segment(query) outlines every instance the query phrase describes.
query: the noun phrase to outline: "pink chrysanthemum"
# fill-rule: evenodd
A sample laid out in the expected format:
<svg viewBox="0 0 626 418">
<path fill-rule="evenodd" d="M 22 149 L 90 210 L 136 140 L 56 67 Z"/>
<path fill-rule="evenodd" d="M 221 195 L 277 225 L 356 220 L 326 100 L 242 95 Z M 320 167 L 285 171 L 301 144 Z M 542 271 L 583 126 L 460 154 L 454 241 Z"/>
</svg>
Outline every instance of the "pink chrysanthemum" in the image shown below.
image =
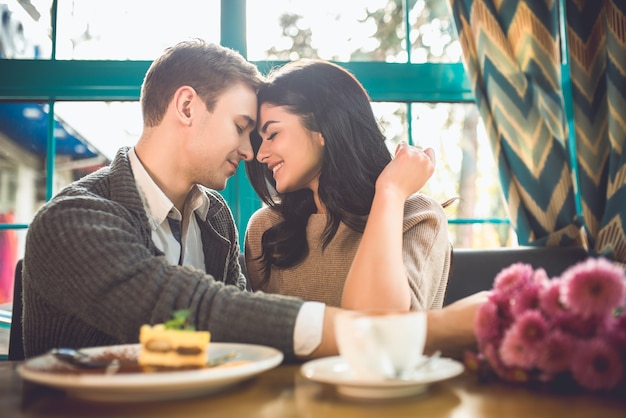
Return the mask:
<svg viewBox="0 0 626 418">
<path fill-rule="evenodd" d="M 508 295 L 498 292 L 494 290 L 489 294 L 488 300 L 492 302 L 497 306 L 498 310 L 498 317 L 502 326 L 506 328 L 512 324 L 515 319 L 511 311 L 511 303 L 512 299 Z"/>
<path fill-rule="evenodd" d="M 493 300 L 488 300 L 477 309 L 475 320 L 475 328 L 476 336 L 480 345 L 492 342 L 499 342 L 502 336 L 502 330 L 501 321 L 498 314 L 498 306 Z"/>
<path fill-rule="evenodd" d="M 548 317 L 556 317 L 567 312 L 566 308 L 560 299 L 561 289 L 561 280 L 557 278 L 551 280 L 546 286 L 541 289 L 539 297 L 539 305 L 543 313 Z"/>
<path fill-rule="evenodd" d="M 516 298 L 511 301 L 511 311 L 513 315 L 517 317 L 527 310 L 535 310 L 539 308 L 539 297 L 540 291 L 543 287 L 543 285 L 537 282 L 531 282 L 520 290 Z"/>
<path fill-rule="evenodd" d="M 622 379 L 624 366 L 618 350 L 599 337 L 590 340 L 581 342 L 578 344 L 572 358 L 571 372 L 573 377 L 578 384 L 583 387 L 592 390 L 607 390 L 616 387 Z"/>
<path fill-rule="evenodd" d="M 563 281 L 561 296 L 561 301 L 573 311 L 587 317 L 594 315 L 606 315 L 611 313 L 616 307 L 621 305 L 625 294 L 625 274 L 623 269 L 602 258 L 591 258 L 577 264 L 565 271 L 562 277 Z"/>
<path fill-rule="evenodd" d="M 539 355 L 545 342 L 549 327 L 547 322 L 538 311 L 527 311 L 521 315 L 517 322 L 506 332 L 502 341 L 499 352 L 504 364 L 508 366 L 516 366 L 529 369 L 536 365 Z"/>
<path fill-rule="evenodd" d="M 614 318 L 611 318 L 609 323 L 605 334 L 608 339 L 612 341 L 621 352 L 626 356 L 626 313 L 624 313 L 619 316 Z"/>
<path fill-rule="evenodd" d="M 523 341 L 517 328 L 511 328 L 506 332 L 498 351 L 503 364 L 509 367 L 520 367 L 530 369 L 535 365 L 537 357 L 537 353 Z"/>
<path fill-rule="evenodd" d="M 520 330 L 520 337 L 524 342 L 526 344 L 531 347 L 537 347 L 544 342 L 549 330 L 549 324 L 543 316 L 538 310 L 529 310 L 520 315 L 517 322 L 514 326 Z"/>
<path fill-rule="evenodd" d="M 519 383 L 523 383 L 529 381 L 530 379 L 529 375 L 526 370 L 519 367 L 510 367 L 504 364 L 500 357 L 497 344 L 489 344 L 484 347 L 483 353 L 484 357 L 495 373 L 501 378 L 507 381 Z"/>
<path fill-rule="evenodd" d="M 507 298 L 513 298 L 517 292 L 528 284 L 531 283 L 534 271 L 531 265 L 522 263 L 516 263 L 503 269 L 497 274 L 494 280 L 494 290 L 500 293 Z"/>
<path fill-rule="evenodd" d="M 552 321 L 553 327 L 556 328 L 577 338 L 586 339 L 590 339 L 596 337 L 601 332 L 606 329 L 607 322 L 610 317 L 604 316 L 597 316 L 585 317 L 569 312 L 567 312 L 556 317 Z"/>
<path fill-rule="evenodd" d="M 550 280 L 550 279 L 546 271 L 542 268 L 539 268 L 535 270 L 532 278 L 534 283 L 536 283 L 540 285 L 546 285 Z"/>
<path fill-rule="evenodd" d="M 483 349 L 483 354 L 485 358 L 495 373 L 502 378 L 508 380 L 508 368 L 504 364 L 500 358 L 498 354 L 498 345 L 494 344 L 486 344 Z"/>
<path fill-rule="evenodd" d="M 513 382 L 525 382 L 532 380 L 547 382 L 566 374 L 584 388 L 595 390 L 614 388 L 626 379 L 626 313 L 621 312 L 626 302 L 626 275 L 623 269 L 604 259 L 589 259 L 566 270 L 562 276 L 550 279 L 544 269 L 533 270 L 529 264 L 516 263 L 502 270 L 494 280 L 494 287 L 488 299 L 477 311 L 475 328 L 481 354 L 491 369 L 502 379 Z"/>
<path fill-rule="evenodd" d="M 544 347 L 539 354 L 537 361 L 537 367 L 549 375 L 552 375 L 567 371 L 570 366 L 572 357 L 577 341 L 575 338 L 558 330 L 550 332 L 546 339 Z"/>
</svg>

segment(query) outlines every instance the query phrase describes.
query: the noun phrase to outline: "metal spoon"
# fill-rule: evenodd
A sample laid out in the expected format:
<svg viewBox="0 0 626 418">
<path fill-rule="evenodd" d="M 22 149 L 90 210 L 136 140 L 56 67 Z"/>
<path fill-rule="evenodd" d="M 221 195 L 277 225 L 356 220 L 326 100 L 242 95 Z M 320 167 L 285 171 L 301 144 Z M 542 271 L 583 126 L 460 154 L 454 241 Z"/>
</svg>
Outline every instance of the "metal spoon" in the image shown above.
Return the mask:
<svg viewBox="0 0 626 418">
<path fill-rule="evenodd" d="M 237 358 L 239 353 L 235 352 L 230 352 L 226 354 L 215 358 L 208 361 L 206 367 L 216 367 L 224 364 L 231 360 Z"/>
<path fill-rule="evenodd" d="M 391 378 L 397 380 L 414 380 L 416 373 L 422 370 L 430 369 L 433 364 L 441 357 L 441 350 L 436 350 L 432 355 L 428 357 L 422 362 L 412 369 L 403 371 L 397 373 L 396 376 Z"/>
<path fill-rule="evenodd" d="M 119 365 L 122 363 L 132 363 L 128 361 L 122 362 L 116 359 L 104 361 L 100 360 L 94 360 L 88 355 L 76 349 L 63 347 L 64 348 L 56 348 L 51 350 L 50 353 L 58 359 L 75 367 L 92 369 L 99 368 L 106 368 L 115 365 Z"/>
<path fill-rule="evenodd" d="M 72 348 L 55 348 L 50 351 L 50 354 L 54 355 L 56 358 L 75 367 L 93 369 L 100 368 L 118 367 L 125 364 L 136 365 L 136 361 L 121 361 L 117 359 L 111 360 L 109 361 L 95 360 L 85 353 Z M 217 357 L 208 361 L 205 367 L 215 367 L 223 364 L 237 357 L 237 352 L 230 352 L 222 356 Z"/>
</svg>

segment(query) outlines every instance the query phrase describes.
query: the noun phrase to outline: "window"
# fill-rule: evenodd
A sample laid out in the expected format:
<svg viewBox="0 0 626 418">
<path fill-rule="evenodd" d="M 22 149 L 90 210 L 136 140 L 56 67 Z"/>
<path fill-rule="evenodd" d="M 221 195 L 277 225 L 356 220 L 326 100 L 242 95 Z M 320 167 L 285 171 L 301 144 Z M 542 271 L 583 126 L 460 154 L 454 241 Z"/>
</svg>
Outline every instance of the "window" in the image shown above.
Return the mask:
<svg viewBox="0 0 626 418">
<path fill-rule="evenodd" d="M 449 207 L 450 229 L 456 247 L 488 247 L 514 245 L 514 234 L 507 221 L 498 186 L 495 166 L 463 68 L 460 49 L 447 1 L 403 0 L 372 0 L 353 2 L 294 0 L 278 0 L 270 3 L 256 0 L 196 0 L 176 1 L 12 0 L 0 5 L 3 16 L 0 40 L 0 112 L 15 112 L 20 117 L 0 120 L 0 237 L 14 243 L 5 265 L 13 266 L 22 255 L 26 229 L 36 210 L 62 186 L 108 163 L 121 145 L 133 145 L 141 130 L 138 100 L 141 81 L 150 61 L 169 45 L 186 38 L 199 37 L 237 49 L 265 71 L 282 62 L 305 57 L 333 60 L 349 69 L 364 84 L 373 101 L 373 107 L 393 149 L 400 139 L 436 149 L 438 170 L 425 191 L 441 201 L 457 195 L 462 198 Z M 245 230 L 248 218 L 260 205 L 241 168 L 223 193 L 234 211 L 240 231 Z M 29 140 L 19 135 L 36 128 Z"/>
<path fill-rule="evenodd" d="M 349 68 L 365 86 L 374 101 L 373 108 L 393 150 L 400 140 L 436 150 L 437 171 L 424 190 L 442 202 L 454 196 L 461 198 L 449 208 L 451 234 L 455 247 L 492 247 L 513 245 L 514 233 L 510 226 L 501 200 L 494 159 L 465 78 L 461 62 L 461 50 L 447 1 L 401 0 L 369 0 L 360 2 L 361 7 L 356 8 L 353 3 L 324 0 L 315 2 L 299 0 L 281 0 L 272 3 L 271 9 L 263 2 L 248 1 L 247 16 L 263 16 L 263 19 L 247 19 L 247 50 L 249 59 L 255 60 L 261 68 L 270 68 L 280 62 L 302 58 L 320 58 L 335 61 Z"/>
</svg>

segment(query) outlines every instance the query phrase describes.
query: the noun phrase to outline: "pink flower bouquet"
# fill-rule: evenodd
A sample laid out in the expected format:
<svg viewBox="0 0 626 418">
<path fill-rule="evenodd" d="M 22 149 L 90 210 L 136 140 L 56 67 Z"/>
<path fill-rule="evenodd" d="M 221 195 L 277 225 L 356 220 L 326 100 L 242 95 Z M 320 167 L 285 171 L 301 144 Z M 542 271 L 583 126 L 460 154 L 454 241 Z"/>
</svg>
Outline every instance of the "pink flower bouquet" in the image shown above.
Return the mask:
<svg viewBox="0 0 626 418">
<path fill-rule="evenodd" d="M 516 263 L 502 270 L 495 278 L 492 292 L 488 301 L 479 308 L 476 317 L 475 329 L 478 341 L 479 355 L 466 354 L 466 363 L 469 367 L 478 369 L 477 365 L 486 363 L 495 374 L 504 380 L 516 382 L 554 382 L 568 381 L 590 390 L 611 390 L 626 382 L 626 314 L 624 308 L 626 289 L 624 269 L 603 258 L 590 258 L 567 269 L 561 276 L 550 279 L 544 269 L 534 269 L 528 264 Z"/>
</svg>

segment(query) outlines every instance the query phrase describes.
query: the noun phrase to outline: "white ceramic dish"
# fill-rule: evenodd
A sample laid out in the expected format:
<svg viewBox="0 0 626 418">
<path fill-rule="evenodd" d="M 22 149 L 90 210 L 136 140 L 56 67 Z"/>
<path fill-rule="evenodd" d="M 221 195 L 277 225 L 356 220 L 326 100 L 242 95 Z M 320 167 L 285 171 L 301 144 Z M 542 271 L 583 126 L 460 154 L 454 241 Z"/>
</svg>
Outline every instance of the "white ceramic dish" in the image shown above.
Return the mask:
<svg viewBox="0 0 626 418">
<path fill-rule="evenodd" d="M 233 352 L 238 353 L 232 364 L 213 368 L 149 373 L 144 372 L 112 374 L 73 374 L 54 372 L 59 366 L 59 360 L 49 354 L 31 358 L 19 367 L 18 371 L 25 380 L 65 390 L 72 396 L 92 401 L 107 402 L 142 402 L 189 398 L 210 394 L 228 387 L 236 383 L 278 366 L 283 361 L 283 353 L 273 348 L 259 345 L 225 343 L 212 343 L 208 346 L 209 358 L 214 358 Z M 95 355 L 102 354 L 105 349 L 107 353 L 123 352 L 137 355 L 139 351 L 139 344 L 88 348 L 80 350 L 88 354 Z"/>
<path fill-rule="evenodd" d="M 433 361 L 432 365 L 417 373 L 409 380 L 392 379 L 380 380 L 364 380 L 355 378 L 347 363 L 339 355 L 310 361 L 301 366 L 301 374 L 307 379 L 320 383 L 330 384 L 335 386 L 339 394 L 347 397 L 365 399 L 384 399 L 404 397 L 416 395 L 425 391 L 429 384 L 456 376 L 463 372 L 464 366 L 458 361 L 447 358 L 440 358 Z"/>
</svg>

